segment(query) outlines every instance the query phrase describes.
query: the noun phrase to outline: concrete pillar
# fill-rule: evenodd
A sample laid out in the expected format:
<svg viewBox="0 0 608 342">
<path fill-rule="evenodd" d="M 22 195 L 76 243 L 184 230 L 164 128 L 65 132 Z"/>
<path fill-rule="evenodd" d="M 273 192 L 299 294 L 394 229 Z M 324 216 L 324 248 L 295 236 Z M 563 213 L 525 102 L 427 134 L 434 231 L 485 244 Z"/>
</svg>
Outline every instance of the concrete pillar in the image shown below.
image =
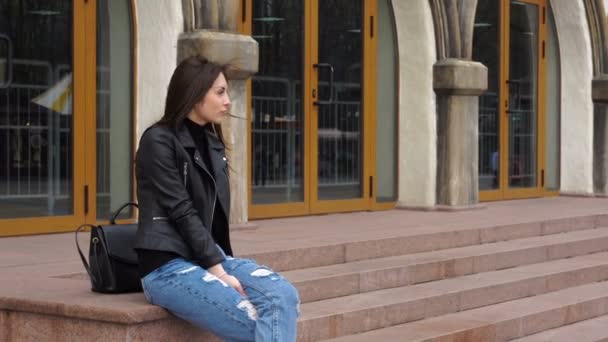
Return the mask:
<svg viewBox="0 0 608 342">
<path fill-rule="evenodd" d="M 446 206 L 452 208 L 466 208 L 475 206 L 478 202 L 478 96 L 484 93 L 487 89 L 487 68 L 481 63 L 458 59 L 449 58 L 438 61 L 434 66 L 433 73 L 433 86 L 437 96 L 437 103 L 438 125 L 437 130 L 438 138 L 437 203 L 438 207 Z"/>
<path fill-rule="evenodd" d="M 240 0 L 183 0 L 185 32 L 179 35 L 177 58 L 178 62 L 193 55 L 201 55 L 213 62 L 231 65 L 228 75 L 232 105 L 231 113 L 243 119 L 229 118 L 222 125 L 222 131 L 227 143 L 227 155 L 230 164 L 231 202 L 231 210 L 230 223 L 235 224 L 242 224 L 248 221 L 248 158 L 249 150 L 247 146 L 247 91 L 246 80 L 258 70 L 258 47 L 257 42 L 247 35 L 241 35 L 236 33 Z"/>
<path fill-rule="evenodd" d="M 594 146 L 593 151 L 593 178 L 594 194 L 602 196 L 608 196 L 608 105 L 608 74 L 603 74 L 592 79 L 592 97 L 594 104 L 594 126 L 593 142 Z"/>
</svg>

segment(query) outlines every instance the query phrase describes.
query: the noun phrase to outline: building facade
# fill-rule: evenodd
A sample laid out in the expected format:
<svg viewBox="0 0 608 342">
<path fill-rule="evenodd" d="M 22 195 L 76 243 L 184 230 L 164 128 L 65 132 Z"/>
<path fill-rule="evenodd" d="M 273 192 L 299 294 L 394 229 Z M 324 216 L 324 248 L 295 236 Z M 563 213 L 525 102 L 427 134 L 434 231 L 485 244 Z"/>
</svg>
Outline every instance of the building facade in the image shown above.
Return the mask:
<svg viewBox="0 0 608 342">
<path fill-rule="evenodd" d="M 499 0 L 469 1 L 419 0 L 223 0 L 94 0 L 28 1 L 0 0 L 0 236 L 68 231 L 83 223 L 103 222 L 125 202 L 135 201 L 133 163 L 138 139 L 146 128 L 161 117 L 168 80 L 178 60 L 195 53 L 235 66 L 231 84 L 232 116 L 224 125 L 231 168 L 233 225 L 261 218 L 397 208 L 432 209 L 464 209 L 478 207 L 487 201 L 564 195 L 603 196 L 608 192 L 608 122 L 606 118 L 606 17 L 604 0 Z M 134 213 L 125 211 L 121 218 L 133 221 Z"/>
</svg>

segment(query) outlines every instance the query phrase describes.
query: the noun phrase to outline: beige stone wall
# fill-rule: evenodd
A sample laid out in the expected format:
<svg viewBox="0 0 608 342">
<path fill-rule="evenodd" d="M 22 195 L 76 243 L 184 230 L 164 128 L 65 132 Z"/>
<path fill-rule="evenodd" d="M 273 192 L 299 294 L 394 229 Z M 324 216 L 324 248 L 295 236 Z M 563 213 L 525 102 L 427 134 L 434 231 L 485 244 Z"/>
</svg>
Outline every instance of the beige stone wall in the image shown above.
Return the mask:
<svg viewBox="0 0 608 342">
<path fill-rule="evenodd" d="M 433 65 L 436 61 L 436 48 L 432 16 L 428 0 L 393 0 L 399 55 L 399 124 L 398 137 L 399 141 L 398 168 L 398 206 L 407 207 L 433 207 L 436 202 L 437 136 L 436 119 L 436 102 L 433 90 Z"/>
<path fill-rule="evenodd" d="M 561 109 L 561 191 L 565 193 L 586 194 L 591 194 L 593 190 L 593 107 L 591 96 L 591 82 L 593 75 L 592 66 L 591 45 L 588 26 L 582 1 L 562 0 L 551 0 L 551 5 L 553 10 L 559 43 L 559 48 L 561 60 L 561 84 L 562 88 Z"/>
<path fill-rule="evenodd" d="M 179 35 L 183 30 L 182 7 L 181 1 L 152 0 L 136 1 L 137 7 L 137 17 L 138 25 L 137 29 L 138 59 L 138 76 L 137 83 L 138 99 L 136 116 L 137 120 L 137 142 L 145 129 L 161 117 L 164 110 L 164 101 L 169 80 L 176 65 L 177 47 L 177 40 Z"/>
</svg>

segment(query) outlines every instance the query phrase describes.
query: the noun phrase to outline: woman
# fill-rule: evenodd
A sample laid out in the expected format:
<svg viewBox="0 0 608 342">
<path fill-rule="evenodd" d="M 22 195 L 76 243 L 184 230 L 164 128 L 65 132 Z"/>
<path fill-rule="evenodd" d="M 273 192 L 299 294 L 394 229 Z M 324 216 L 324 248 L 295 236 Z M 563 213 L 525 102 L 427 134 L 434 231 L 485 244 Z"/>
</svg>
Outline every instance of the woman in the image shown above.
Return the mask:
<svg viewBox="0 0 608 342">
<path fill-rule="evenodd" d="M 293 286 L 279 275 L 251 260 L 232 257 L 228 224 L 230 201 L 228 167 L 220 124 L 229 113 L 230 103 L 224 66 L 212 63 L 201 57 L 191 57 L 179 64 L 171 78 L 166 99 L 165 111 L 162 119 L 144 132 L 140 142 L 136 163 L 137 192 L 139 204 L 139 227 L 136 240 L 143 290 L 148 301 L 199 327 L 209 330 L 221 338 L 231 341 L 295 341 L 299 301 L 297 293 Z"/>
</svg>

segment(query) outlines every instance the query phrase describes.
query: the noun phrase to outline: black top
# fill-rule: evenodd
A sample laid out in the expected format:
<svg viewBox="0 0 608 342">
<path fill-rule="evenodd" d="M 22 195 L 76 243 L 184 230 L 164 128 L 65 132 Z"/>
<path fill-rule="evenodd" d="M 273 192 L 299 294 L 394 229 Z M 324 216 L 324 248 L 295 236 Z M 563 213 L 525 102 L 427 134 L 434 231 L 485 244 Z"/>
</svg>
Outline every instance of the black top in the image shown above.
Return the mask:
<svg viewBox="0 0 608 342">
<path fill-rule="evenodd" d="M 143 278 L 148 274 L 172 260 L 181 257 L 177 254 L 172 252 L 146 249 L 137 249 L 139 262 L 138 269 L 140 277 Z M 211 160 L 207 146 L 208 144 L 205 130 L 209 129 L 207 125 L 202 126 L 186 118 L 184 122 L 194 141 L 197 149 L 201 155 L 204 163 L 207 167 L 211 167 Z M 211 231 L 214 238 L 218 228 L 225 224 L 225 216 L 220 205 L 216 205 L 214 210 Z"/>
</svg>

